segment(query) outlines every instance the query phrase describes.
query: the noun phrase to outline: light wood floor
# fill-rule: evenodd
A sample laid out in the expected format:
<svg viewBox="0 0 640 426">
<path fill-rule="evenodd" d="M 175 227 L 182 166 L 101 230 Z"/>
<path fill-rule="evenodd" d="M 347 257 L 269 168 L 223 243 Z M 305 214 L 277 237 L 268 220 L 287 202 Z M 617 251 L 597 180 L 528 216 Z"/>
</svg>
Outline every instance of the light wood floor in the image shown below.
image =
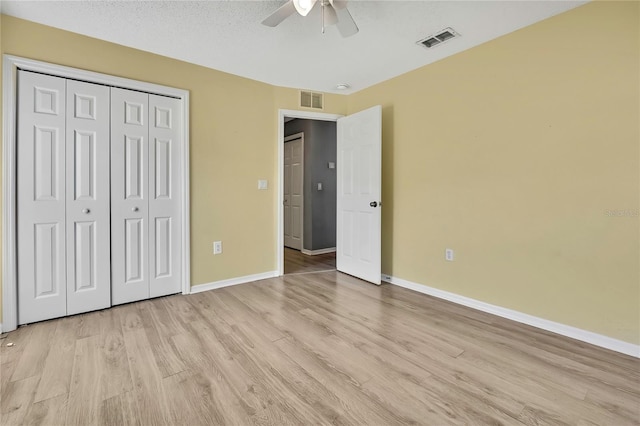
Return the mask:
<svg viewBox="0 0 640 426">
<path fill-rule="evenodd" d="M 532 424 L 613 425 L 638 424 L 640 417 L 640 360 L 571 340 L 390 285 L 374 286 L 336 272 L 286 276 L 187 296 L 172 296 L 22 327 L 4 337 L 1 350 L 1 424 L 217 425 L 354 424 L 379 425 L 412 424 L 436 425 L 457 424 Z"/>
<path fill-rule="evenodd" d="M 284 274 L 294 274 L 325 271 L 336 269 L 336 252 L 317 255 L 305 255 L 300 251 L 284 247 Z"/>
</svg>

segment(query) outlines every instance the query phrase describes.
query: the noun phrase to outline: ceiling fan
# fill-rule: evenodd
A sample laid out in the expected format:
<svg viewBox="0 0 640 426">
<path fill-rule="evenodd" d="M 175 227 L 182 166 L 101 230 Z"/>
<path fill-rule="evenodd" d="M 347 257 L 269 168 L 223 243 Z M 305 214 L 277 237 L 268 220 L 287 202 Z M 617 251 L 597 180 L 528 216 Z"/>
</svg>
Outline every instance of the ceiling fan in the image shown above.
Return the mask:
<svg viewBox="0 0 640 426">
<path fill-rule="evenodd" d="M 347 0 L 289 0 L 263 21 L 262 24 L 271 27 L 275 27 L 296 11 L 302 16 L 307 16 L 317 3 L 320 3 L 322 10 L 322 33 L 324 33 L 325 26 L 336 24 L 337 29 L 343 37 L 348 37 L 356 34 L 359 30 L 347 8 Z"/>
</svg>

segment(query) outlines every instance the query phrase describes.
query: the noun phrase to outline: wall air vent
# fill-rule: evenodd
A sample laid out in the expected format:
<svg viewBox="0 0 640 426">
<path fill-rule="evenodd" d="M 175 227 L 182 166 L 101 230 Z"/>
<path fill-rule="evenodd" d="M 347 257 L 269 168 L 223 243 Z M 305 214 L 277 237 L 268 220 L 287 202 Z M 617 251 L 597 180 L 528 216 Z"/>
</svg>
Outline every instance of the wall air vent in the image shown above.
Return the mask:
<svg viewBox="0 0 640 426">
<path fill-rule="evenodd" d="M 314 92 L 306 91 L 300 91 L 300 107 L 316 109 L 323 110 L 323 94 Z"/>
<path fill-rule="evenodd" d="M 417 44 L 421 45 L 429 49 L 433 47 L 443 43 L 451 39 L 459 36 L 460 35 L 451 28 L 447 28 L 435 34 L 427 37 L 417 42 Z"/>
</svg>

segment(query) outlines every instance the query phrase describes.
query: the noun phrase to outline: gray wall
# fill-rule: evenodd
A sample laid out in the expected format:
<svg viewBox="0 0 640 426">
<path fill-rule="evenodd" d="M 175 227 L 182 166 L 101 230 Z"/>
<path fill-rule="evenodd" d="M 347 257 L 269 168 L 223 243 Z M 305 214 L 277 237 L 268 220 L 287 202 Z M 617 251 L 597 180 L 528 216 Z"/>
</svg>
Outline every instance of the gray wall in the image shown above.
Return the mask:
<svg viewBox="0 0 640 426">
<path fill-rule="evenodd" d="M 337 151 L 336 138 L 336 122 L 296 119 L 285 124 L 285 137 L 302 132 L 304 133 L 304 248 L 308 250 L 316 250 L 335 247 L 336 243 L 336 169 L 328 169 L 328 162 L 336 162 Z M 317 191 L 317 185 L 320 181 L 323 185 L 323 191 Z"/>
</svg>

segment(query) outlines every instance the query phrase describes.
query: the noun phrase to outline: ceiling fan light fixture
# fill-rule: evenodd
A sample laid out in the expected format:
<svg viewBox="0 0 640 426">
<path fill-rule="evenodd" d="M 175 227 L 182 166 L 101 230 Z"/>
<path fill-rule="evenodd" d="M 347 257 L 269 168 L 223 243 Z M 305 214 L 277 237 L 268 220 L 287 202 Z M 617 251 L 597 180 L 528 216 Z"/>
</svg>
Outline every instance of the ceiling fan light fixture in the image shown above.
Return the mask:
<svg viewBox="0 0 640 426">
<path fill-rule="evenodd" d="M 292 0 L 297 12 L 302 16 L 307 16 L 308 14 L 313 8 L 317 0 Z"/>
</svg>

